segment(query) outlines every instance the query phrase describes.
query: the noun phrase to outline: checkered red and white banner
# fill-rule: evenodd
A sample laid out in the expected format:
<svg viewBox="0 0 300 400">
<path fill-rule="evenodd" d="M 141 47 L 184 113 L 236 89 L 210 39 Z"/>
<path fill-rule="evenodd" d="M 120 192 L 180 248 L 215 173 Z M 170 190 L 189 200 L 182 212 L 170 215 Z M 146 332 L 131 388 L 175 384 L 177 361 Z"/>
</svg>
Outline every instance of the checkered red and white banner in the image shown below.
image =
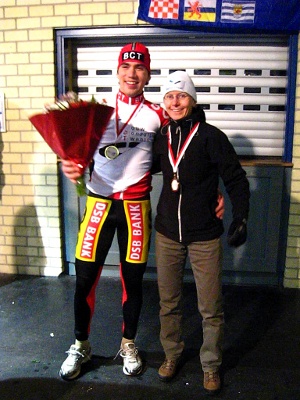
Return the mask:
<svg viewBox="0 0 300 400">
<path fill-rule="evenodd" d="M 149 17 L 153 18 L 172 19 L 178 19 L 179 13 L 179 0 L 168 0 L 170 1 L 165 0 L 159 1 L 161 0 L 151 0 L 149 11 Z"/>
</svg>

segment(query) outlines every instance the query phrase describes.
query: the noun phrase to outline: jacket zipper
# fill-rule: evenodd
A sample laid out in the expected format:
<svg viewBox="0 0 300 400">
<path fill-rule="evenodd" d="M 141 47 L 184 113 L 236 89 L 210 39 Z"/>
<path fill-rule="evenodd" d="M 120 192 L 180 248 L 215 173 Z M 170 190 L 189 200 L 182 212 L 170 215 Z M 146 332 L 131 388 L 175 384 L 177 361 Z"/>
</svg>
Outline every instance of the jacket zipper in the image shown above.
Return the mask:
<svg viewBox="0 0 300 400">
<path fill-rule="evenodd" d="M 179 197 L 178 208 L 177 212 L 178 220 L 178 225 L 179 233 L 178 231 L 179 237 L 179 242 L 182 242 L 182 235 L 181 216 L 181 207 L 182 195 L 181 186 L 179 185 L 180 194 Z M 180 150 L 182 137 L 181 127 L 178 127 L 176 131 L 177 134 L 179 134 L 179 140 L 177 150 L 177 157 Z M 179 165 L 177 172 L 179 181 L 180 183 L 179 173 Z"/>
<path fill-rule="evenodd" d="M 179 242 L 182 242 L 182 235 L 181 218 L 181 198 L 182 200 L 181 187 L 180 189 L 180 193 L 178 205 L 178 218 L 179 234 Z"/>
</svg>

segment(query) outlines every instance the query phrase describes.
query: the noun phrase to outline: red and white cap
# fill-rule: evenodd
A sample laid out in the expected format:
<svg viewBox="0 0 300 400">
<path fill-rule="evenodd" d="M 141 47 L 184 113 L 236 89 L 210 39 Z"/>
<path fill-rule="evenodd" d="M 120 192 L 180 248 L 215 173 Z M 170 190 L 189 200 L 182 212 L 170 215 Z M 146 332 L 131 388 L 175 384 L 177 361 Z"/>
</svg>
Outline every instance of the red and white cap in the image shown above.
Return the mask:
<svg viewBox="0 0 300 400">
<path fill-rule="evenodd" d="M 136 42 L 125 45 L 125 46 L 121 49 L 118 60 L 118 68 L 119 68 L 121 64 L 128 62 L 135 62 L 144 65 L 150 75 L 150 56 L 148 48 L 141 43 L 137 42 Z"/>
</svg>

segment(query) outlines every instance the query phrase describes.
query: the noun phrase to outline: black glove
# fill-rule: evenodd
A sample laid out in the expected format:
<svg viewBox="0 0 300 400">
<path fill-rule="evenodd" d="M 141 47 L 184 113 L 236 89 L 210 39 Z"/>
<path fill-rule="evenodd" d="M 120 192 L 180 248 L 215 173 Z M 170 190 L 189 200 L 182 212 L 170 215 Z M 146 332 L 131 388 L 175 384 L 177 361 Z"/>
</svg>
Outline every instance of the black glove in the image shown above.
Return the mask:
<svg viewBox="0 0 300 400">
<path fill-rule="evenodd" d="M 246 219 L 236 218 L 235 218 L 231 224 L 228 231 L 227 238 L 227 242 L 229 246 L 237 247 L 245 243 L 245 242 L 247 238 L 247 223 Z"/>
</svg>

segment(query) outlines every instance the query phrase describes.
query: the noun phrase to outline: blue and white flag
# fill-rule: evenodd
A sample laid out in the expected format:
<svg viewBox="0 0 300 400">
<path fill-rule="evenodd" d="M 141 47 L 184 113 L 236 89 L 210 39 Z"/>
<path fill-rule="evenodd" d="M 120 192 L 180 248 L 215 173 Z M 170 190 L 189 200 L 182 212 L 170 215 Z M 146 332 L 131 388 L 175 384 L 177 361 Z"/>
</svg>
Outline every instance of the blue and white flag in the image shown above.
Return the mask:
<svg viewBox="0 0 300 400">
<path fill-rule="evenodd" d="M 255 15 L 255 6 L 256 0 L 239 0 L 238 2 L 235 0 L 222 0 L 221 17 L 221 22 L 228 23 L 228 22 L 241 23 L 249 23 L 253 24 Z"/>
</svg>

